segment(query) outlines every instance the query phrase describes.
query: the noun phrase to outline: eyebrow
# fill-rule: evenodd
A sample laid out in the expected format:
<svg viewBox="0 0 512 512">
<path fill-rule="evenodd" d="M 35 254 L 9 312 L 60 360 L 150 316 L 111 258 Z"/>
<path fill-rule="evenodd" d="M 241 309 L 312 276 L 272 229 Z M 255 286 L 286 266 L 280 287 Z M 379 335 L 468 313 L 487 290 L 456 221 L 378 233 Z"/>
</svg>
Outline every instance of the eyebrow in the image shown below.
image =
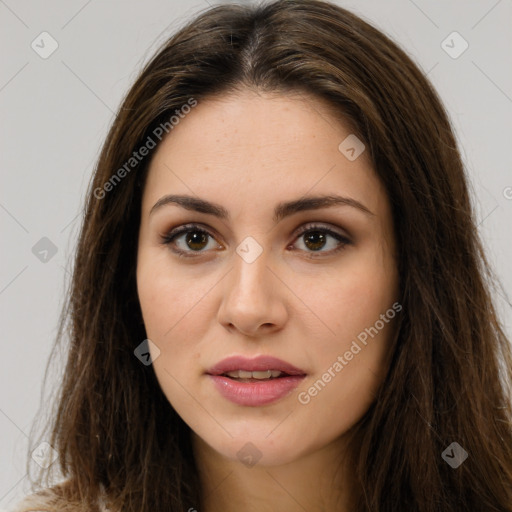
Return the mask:
<svg viewBox="0 0 512 512">
<path fill-rule="evenodd" d="M 376 215 L 360 202 L 352 198 L 335 195 L 323 195 L 321 196 L 308 196 L 292 201 L 278 203 L 274 210 L 273 222 L 276 223 L 284 218 L 303 211 L 315 210 L 337 206 L 349 206 L 355 208 L 369 216 Z M 197 197 L 186 195 L 171 195 L 164 196 L 158 200 L 150 210 L 150 215 L 163 206 L 170 204 L 176 204 L 186 209 L 215 216 L 220 219 L 228 220 L 230 217 L 229 212 L 222 206 Z"/>
</svg>

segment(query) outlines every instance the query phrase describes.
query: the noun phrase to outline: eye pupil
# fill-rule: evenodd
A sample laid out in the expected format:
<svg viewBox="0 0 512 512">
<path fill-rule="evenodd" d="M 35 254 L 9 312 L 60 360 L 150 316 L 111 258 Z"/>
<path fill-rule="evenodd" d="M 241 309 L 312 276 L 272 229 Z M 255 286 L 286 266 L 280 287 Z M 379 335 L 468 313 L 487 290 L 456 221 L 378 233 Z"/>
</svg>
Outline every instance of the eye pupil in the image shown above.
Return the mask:
<svg viewBox="0 0 512 512">
<path fill-rule="evenodd" d="M 326 238 L 325 234 L 318 231 L 312 231 L 305 235 L 305 244 L 308 248 L 312 250 L 316 250 L 320 249 L 324 246 L 326 242 Z M 311 242 L 312 246 L 308 244 Z"/>
<path fill-rule="evenodd" d="M 191 231 L 187 233 L 186 242 L 190 249 L 197 250 L 204 248 L 203 244 L 207 244 L 208 240 L 208 234 L 203 232 L 197 231 Z M 198 247 L 193 245 L 197 244 L 201 245 Z"/>
</svg>

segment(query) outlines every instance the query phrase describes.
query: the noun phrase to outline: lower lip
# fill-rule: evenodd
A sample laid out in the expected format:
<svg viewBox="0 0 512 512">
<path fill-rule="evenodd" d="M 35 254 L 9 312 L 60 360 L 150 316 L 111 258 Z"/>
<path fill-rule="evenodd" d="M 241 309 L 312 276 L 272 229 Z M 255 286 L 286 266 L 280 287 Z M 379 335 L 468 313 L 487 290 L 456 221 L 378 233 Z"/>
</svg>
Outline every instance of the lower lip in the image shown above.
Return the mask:
<svg viewBox="0 0 512 512">
<path fill-rule="evenodd" d="M 220 393 L 227 399 L 238 405 L 251 406 L 260 406 L 272 403 L 286 396 L 298 386 L 305 376 L 290 376 L 257 382 L 239 382 L 224 376 L 219 376 L 209 375 L 213 381 Z"/>
</svg>

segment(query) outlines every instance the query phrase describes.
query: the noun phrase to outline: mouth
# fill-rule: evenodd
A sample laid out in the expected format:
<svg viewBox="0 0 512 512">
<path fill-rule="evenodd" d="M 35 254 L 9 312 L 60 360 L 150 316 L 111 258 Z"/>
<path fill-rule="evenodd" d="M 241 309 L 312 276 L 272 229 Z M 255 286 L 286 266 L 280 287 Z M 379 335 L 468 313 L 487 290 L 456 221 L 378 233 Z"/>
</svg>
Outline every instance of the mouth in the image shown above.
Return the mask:
<svg viewBox="0 0 512 512">
<path fill-rule="evenodd" d="M 254 382 L 272 380 L 285 377 L 289 377 L 291 375 L 279 370 L 269 370 L 263 371 L 256 371 L 236 370 L 227 372 L 220 375 L 240 382 Z"/>
<path fill-rule="evenodd" d="M 241 380 L 249 380 L 253 381 L 274 379 L 292 376 L 305 376 L 306 372 L 283 360 L 270 356 L 261 356 L 251 359 L 240 356 L 232 356 L 221 361 L 207 371 L 207 374 L 215 376 L 224 376 L 232 379 Z"/>
<path fill-rule="evenodd" d="M 259 406 L 269 404 L 282 398 L 295 389 L 306 376 L 306 372 L 282 360 L 269 356 L 261 356 L 253 359 L 249 359 L 239 356 L 235 356 L 223 360 L 210 369 L 206 373 L 213 381 L 221 395 L 235 404 L 249 406 Z"/>
</svg>

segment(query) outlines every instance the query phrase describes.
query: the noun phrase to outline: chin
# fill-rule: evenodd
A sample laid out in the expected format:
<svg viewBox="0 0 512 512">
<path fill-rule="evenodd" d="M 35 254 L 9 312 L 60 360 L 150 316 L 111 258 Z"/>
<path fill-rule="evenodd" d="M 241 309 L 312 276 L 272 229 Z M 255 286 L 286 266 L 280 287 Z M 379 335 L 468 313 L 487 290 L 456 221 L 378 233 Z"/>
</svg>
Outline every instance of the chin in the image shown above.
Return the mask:
<svg viewBox="0 0 512 512">
<path fill-rule="evenodd" d="M 220 438 L 207 435 L 203 437 L 194 432 L 195 436 L 200 439 L 200 444 L 206 444 L 223 458 L 250 468 L 256 465 L 267 467 L 286 465 L 317 449 L 323 445 L 322 441 L 305 440 L 303 435 L 298 435 L 297 426 L 292 424 L 295 432 L 284 430 L 279 435 L 272 431 L 278 424 L 273 423 L 272 428 L 251 427 L 250 422 L 244 422 L 244 427 L 235 432 L 227 427 L 232 437 L 226 434 Z"/>
</svg>

